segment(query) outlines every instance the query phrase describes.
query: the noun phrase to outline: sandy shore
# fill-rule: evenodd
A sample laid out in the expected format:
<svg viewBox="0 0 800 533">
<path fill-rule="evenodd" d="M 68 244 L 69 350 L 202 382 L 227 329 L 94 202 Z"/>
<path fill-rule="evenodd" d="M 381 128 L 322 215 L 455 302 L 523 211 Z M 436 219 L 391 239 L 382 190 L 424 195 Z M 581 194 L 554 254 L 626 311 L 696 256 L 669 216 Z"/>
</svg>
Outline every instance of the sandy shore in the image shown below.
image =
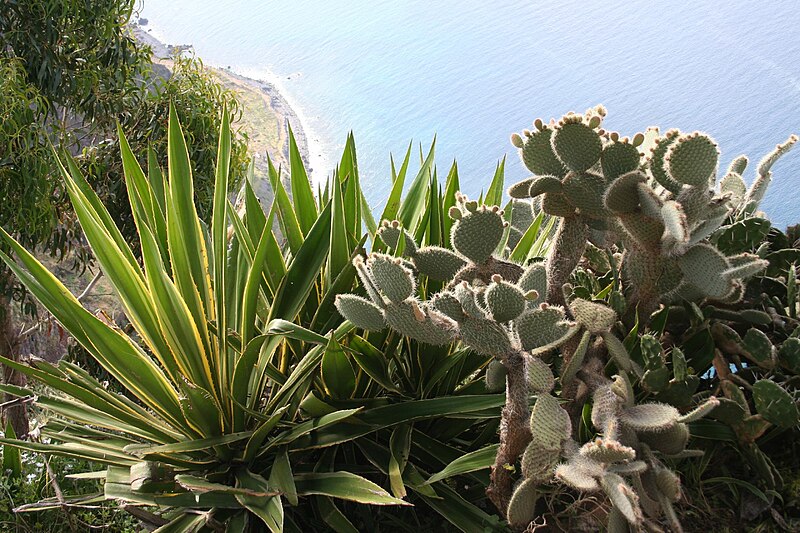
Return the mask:
<svg viewBox="0 0 800 533">
<path fill-rule="evenodd" d="M 266 154 L 270 157 L 275 165 L 288 169 L 289 151 L 289 141 L 288 129 L 290 124 L 301 155 L 312 182 L 324 181 L 327 170 L 322 147 L 309 142 L 308 128 L 296 111 L 276 85 L 271 81 L 255 79 L 236 73 L 229 69 L 209 66 L 208 69 L 218 77 L 224 86 L 236 92 L 243 111 L 240 126 L 248 135 L 250 151 L 254 157 L 257 177 L 267 181 L 266 176 L 267 169 Z M 148 28 L 132 24 L 133 32 L 137 39 L 151 47 L 154 54 L 154 60 L 169 67 L 171 55 L 176 51 L 191 50 L 191 45 L 169 45 L 156 38 Z M 255 183 L 257 192 L 264 188 L 264 183 Z M 266 191 L 258 196 L 266 196 Z"/>
</svg>

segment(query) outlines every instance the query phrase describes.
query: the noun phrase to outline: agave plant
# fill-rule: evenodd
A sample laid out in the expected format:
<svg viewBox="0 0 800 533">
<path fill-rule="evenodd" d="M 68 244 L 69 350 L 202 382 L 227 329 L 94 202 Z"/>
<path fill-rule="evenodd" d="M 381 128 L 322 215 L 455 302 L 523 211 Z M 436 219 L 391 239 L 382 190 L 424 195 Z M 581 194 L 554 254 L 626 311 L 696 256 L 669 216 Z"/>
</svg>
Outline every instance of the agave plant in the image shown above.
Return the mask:
<svg viewBox="0 0 800 533">
<path fill-rule="evenodd" d="M 4 231 L 1 236 L 17 257 L 1 257 L 37 299 L 124 389 L 122 394 L 111 392 L 82 368 L 64 361 L 56 366 L 39 361 L 31 368 L 3 358 L 3 362 L 48 386 L 43 393 L 3 384 L 2 391 L 24 397 L 36 396 L 36 403 L 50 415 L 36 442 L 2 438 L 3 444 L 43 453 L 86 459 L 107 466 L 103 472 L 85 475 L 105 478 L 104 493 L 78 501 L 117 499 L 141 519 L 161 531 L 194 531 L 200 528 L 283 531 L 284 504 L 297 505 L 301 498 L 339 498 L 372 505 L 406 505 L 376 484 L 352 472 L 336 470 L 330 460 L 317 464 L 321 449 L 351 438 L 317 442 L 325 428 L 355 415 L 360 408 L 337 409 L 320 416 L 304 416 L 298 407 L 316 375 L 324 352 L 352 329 L 347 324 L 322 335 L 293 322 L 299 315 L 323 308 L 326 288 L 316 284 L 321 271 L 337 272 L 358 242 L 337 247 L 338 264 L 329 252 L 344 211 L 335 199 L 317 211 L 308 181 L 295 180 L 294 202 L 310 201 L 296 222 L 290 253 L 284 254 L 272 230 L 274 215 L 252 207 L 240 218 L 226 196 L 229 177 L 230 127 L 226 116 L 220 136 L 212 227 L 201 224 L 193 202 L 192 172 L 182 131 L 173 111 L 170 116 L 168 176 L 153 164 L 144 172 L 121 134 L 121 150 L 129 196 L 141 243 L 141 266 L 106 210 L 70 158 L 61 169 L 66 188 L 86 236 L 136 332 L 131 336 L 84 309 L 72 294 L 26 250 Z M 39 509 L 77 502 L 43 501 L 33 507 Z M 255 199 L 250 189 L 246 201 L 253 206 Z"/>
</svg>

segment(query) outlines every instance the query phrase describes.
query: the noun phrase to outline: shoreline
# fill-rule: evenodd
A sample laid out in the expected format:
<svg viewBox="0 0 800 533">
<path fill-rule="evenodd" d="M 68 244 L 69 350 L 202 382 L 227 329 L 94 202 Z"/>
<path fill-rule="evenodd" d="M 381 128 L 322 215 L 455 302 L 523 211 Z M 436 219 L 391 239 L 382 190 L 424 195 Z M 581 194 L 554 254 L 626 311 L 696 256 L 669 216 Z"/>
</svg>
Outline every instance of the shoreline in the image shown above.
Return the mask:
<svg viewBox="0 0 800 533">
<path fill-rule="evenodd" d="M 288 174 L 289 162 L 289 141 L 288 128 L 290 124 L 302 159 L 312 186 L 326 182 L 329 163 L 321 143 L 311 130 L 299 107 L 291 102 L 274 75 L 262 76 L 260 72 L 243 74 L 226 67 L 205 64 L 204 67 L 218 77 L 223 85 L 238 94 L 243 113 L 239 124 L 249 135 L 248 149 L 253 157 L 258 177 L 263 177 L 268 184 L 266 154 L 276 167 L 281 166 Z M 154 63 L 168 64 L 171 54 L 194 50 L 192 45 L 169 45 L 150 25 L 144 26 L 131 22 L 130 26 L 136 39 L 151 47 Z"/>
</svg>

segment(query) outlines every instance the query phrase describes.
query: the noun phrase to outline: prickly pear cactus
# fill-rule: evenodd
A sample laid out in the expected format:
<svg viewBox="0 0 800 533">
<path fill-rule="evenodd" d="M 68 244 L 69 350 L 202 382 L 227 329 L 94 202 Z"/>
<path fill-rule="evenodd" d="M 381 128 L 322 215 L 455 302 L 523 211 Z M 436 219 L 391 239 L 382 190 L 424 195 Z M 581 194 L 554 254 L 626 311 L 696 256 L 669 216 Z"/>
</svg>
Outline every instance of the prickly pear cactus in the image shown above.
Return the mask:
<svg viewBox="0 0 800 533">
<path fill-rule="evenodd" d="M 452 249 L 422 245 L 397 221 L 383 221 L 377 235 L 395 255 L 374 253 L 354 261 L 365 296 L 340 294 L 335 303 L 341 315 L 366 332 L 389 328 L 423 344 L 458 343 L 486 357 L 485 390 L 507 395 L 500 426 L 500 443 L 486 494 L 515 530 L 525 530 L 536 517 L 537 501 L 571 490 L 598 493 L 611 504 L 606 526 L 613 531 L 637 530 L 647 524 L 681 530 L 674 506 L 681 498 L 680 476 L 666 464 L 701 452 L 686 449 L 691 439 L 690 424 L 703 417 L 726 418 L 741 432 L 761 432 L 771 424 L 796 425 L 798 413 L 794 397 L 770 379 L 759 380 L 753 415 L 746 400 L 734 399 L 732 381 L 719 389 L 720 399 L 702 390 L 697 371 L 711 366 L 707 345 L 724 332 L 728 343 L 763 371 L 800 366 L 800 342 L 795 338 L 775 347 L 761 330 L 775 318 L 766 311 L 729 311 L 749 322 L 754 331 L 741 335 L 725 323 L 712 329 L 713 316 L 706 309 L 723 314 L 745 296 L 749 281 L 761 279 L 772 263 L 794 257 L 786 252 L 772 258 L 765 249 L 739 245 L 742 239 L 761 244 L 769 230 L 769 224 L 747 222 L 758 206 L 774 163 L 797 139 L 791 138 L 763 161 L 749 190 L 741 177 L 747 166 L 746 158 L 736 158 L 722 179 L 718 181 L 719 148 L 707 134 L 651 129 L 628 138 L 602 128 L 606 110 L 600 106 L 581 114 L 570 113 L 559 120 L 535 121 L 533 129 L 510 139 L 533 176 L 508 188 L 510 216 L 498 206 L 482 205 L 458 192 L 450 209 Z M 557 218 L 558 226 L 543 262 L 518 264 L 508 258 L 537 212 Z M 680 346 L 669 329 L 673 308 L 685 308 L 693 338 Z M 590 421 L 582 415 L 591 406 Z"/>
</svg>

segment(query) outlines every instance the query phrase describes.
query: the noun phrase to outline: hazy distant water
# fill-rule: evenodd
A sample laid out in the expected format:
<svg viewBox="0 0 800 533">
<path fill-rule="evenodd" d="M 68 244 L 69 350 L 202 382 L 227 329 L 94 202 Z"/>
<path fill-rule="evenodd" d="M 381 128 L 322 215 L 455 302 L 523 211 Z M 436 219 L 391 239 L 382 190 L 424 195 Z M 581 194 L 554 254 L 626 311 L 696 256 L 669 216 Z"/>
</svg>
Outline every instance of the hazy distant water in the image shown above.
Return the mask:
<svg viewBox="0 0 800 533">
<path fill-rule="evenodd" d="M 723 151 L 723 169 L 734 156 L 746 152 L 754 163 L 791 133 L 800 131 L 800 1 L 695 0 L 691 2 L 614 1 L 398 0 L 144 0 L 144 12 L 156 34 L 175 44 L 191 43 L 206 62 L 248 74 L 275 73 L 288 96 L 300 109 L 330 160 L 335 160 L 350 128 L 355 133 L 364 185 L 371 202 L 381 201 L 388 192 L 390 151 L 399 159 L 411 138 L 427 147 L 435 132 L 440 176 L 457 157 L 464 190 L 473 195 L 488 183 L 498 159 L 508 153 L 507 184 L 528 175 L 508 141 L 509 133 L 527 128 L 535 117 L 547 118 L 602 103 L 609 109 L 607 127 L 630 135 L 651 125 L 707 131 L 717 139 Z M 764 206 L 777 224 L 800 222 L 800 147 L 774 167 L 775 176 Z M 753 167 L 744 178 L 753 179 Z"/>
</svg>

